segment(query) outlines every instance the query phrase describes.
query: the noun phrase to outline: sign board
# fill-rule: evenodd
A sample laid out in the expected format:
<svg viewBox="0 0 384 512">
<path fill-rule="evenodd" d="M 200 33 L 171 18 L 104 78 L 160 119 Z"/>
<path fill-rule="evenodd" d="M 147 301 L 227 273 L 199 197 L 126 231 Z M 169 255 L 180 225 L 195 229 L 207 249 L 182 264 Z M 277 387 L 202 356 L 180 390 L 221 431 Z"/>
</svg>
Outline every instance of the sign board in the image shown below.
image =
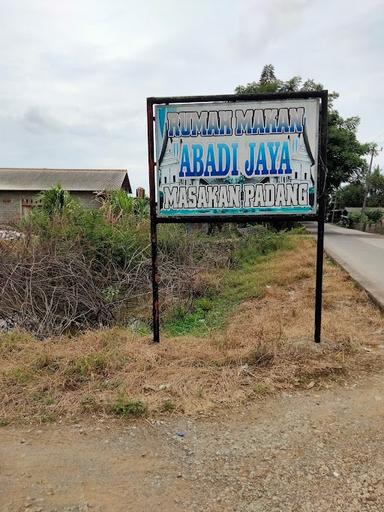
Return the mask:
<svg viewBox="0 0 384 512">
<path fill-rule="evenodd" d="M 318 222 L 315 305 L 315 342 L 320 342 L 321 328 L 324 232 L 326 198 L 327 127 L 328 91 L 301 91 L 280 93 L 147 98 L 147 128 L 151 231 L 153 340 L 159 343 L 160 337 L 159 281 L 157 235 L 157 225 L 163 223 L 200 223 L 272 221 L 286 219 L 296 221 L 314 220 Z"/>
<path fill-rule="evenodd" d="M 315 215 L 317 208 L 317 187 L 319 135 L 319 114 L 320 98 L 289 98 L 254 101 L 228 101 L 185 103 L 155 105 L 156 180 L 157 196 L 157 214 L 159 218 L 186 217 L 302 215 Z"/>
</svg>

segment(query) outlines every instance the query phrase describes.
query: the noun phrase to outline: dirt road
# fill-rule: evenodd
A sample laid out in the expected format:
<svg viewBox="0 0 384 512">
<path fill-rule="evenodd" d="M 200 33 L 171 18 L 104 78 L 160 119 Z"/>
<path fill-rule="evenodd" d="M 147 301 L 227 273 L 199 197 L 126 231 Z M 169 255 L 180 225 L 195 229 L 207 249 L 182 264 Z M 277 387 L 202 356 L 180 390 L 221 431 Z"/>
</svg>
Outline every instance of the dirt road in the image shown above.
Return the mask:
<svg viewBox="0 0 384 512">
<path fill-rule="evenodd" d="M 267 399 L 229 413 L 206 419 L 171 418 L 163 422 L 120 423 L 100 422 L 78 425 L 54 425 L 30 428 L 3 427 L 0 431 L 1 439 L 0 510 L 6 512 L 27 511 L 31 512 L 138 511 L 208 511 L 265 512 L 380 511 L 384 510 L 384 375 L 380 374 L 341 386 L 334 384 L 332 388 L 324 391 L 310 390 Z"/>
</svg>

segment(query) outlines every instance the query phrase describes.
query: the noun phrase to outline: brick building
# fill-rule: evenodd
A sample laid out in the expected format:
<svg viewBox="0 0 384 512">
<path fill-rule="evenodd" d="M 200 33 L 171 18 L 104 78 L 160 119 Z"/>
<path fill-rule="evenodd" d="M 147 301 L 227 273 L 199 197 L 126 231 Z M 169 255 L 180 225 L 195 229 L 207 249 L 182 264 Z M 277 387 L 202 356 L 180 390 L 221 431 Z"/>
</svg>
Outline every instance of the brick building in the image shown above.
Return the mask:
<svg viewBox="0 0 384 512">
<path fill-rule="evenodd" d="M 36 202 L 38 194 L 55 186 L 60 185 L 63 189 L 68 191 L 84 205 L 90 208 L 97 208 L 100 204 L 97 200 L 97 193 L 118 190 L 122 189 L 131 194 L 131 187 L 127 171 L 115 169 L 39 169 L 17 168 L 0 168 L 0 225 L 10 224 L 29 212 Z"/>
</svg>

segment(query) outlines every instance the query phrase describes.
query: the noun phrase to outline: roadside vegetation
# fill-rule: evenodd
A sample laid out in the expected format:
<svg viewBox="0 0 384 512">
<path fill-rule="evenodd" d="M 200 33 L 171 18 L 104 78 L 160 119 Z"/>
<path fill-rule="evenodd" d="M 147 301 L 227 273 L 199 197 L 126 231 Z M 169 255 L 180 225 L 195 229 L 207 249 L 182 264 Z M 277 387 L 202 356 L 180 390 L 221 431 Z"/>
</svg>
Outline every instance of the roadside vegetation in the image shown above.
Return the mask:
<svg viewBox="0 0 384 512">
<path fill-rule="evenodd" d="M 12 330 L 0 336 L 0 420 L 2 425 L 18 422 L 46 423 L 65 418 L 77 421 L 82 417 L 114 417 L 122 419 L 173 414 L 208 414 L 225 407 L 238 407 L 282 390 L 308 389 L 332 386 L 334 382 L 343 382 L 350 374 L 361 375 L 373 369 L 383 369 L 384 316 L 349 279 L 341 269 L 327 260 L 325 269 L 323 343 L 319 346 L 312 342 L 315 248 L 313 239 L 304 234 L 271 234 L 268 244 L 263 246 L 265 253 L 246 247 L 237 251 L 235 261 L 226 268 L 214 268 L 203 286 L 208 295 L 201 294 L 190 302 L 190 308 L 177 314 L 170 308 L 160 345 L 151 345 L 149 334 L 138 329 L 135 323 L 128 328 L 119 326 L 86 331 L 80 334 L 48 337 L 42 340 L 21 329 Z"/>
<path fill-rule="evenodd" d="M 148 332 L 150 325 L 150 259 L 148 205 L 147 201 L 129 197 L 123 192 L 113 193 L 101 198 L 101 208 L 92 210 L 83 207 L 72 199 L 69 193 L 57 187 L 40 195 L 40 206 L 17 226 L 24 236 L 14 241 L 3 241 L 0 245 L 0 271 L 2 286 L 0 297 L 0 319 L 8 325 L 24 329 L 40 338 L 55 335 L 74 335 L 86 329 L 116 326 L 134 326 L 138 332 Z M 204 333 L 223 324 L 226 312 L 241 301 L 259 293 L 260 279 L 249 280 L 249 274 L 256 263 L 268 254 L 289 245 L 287 234 L 259 226 L 238 228 L 233 226 L 216 227 L 209 235 L 202 230 L 180 225 L 159 227 L 159 259 L 162 315 L 165 330 L 170 334 Z"/>
<path fill-rule="evenodd" d="M 355 212 L 351 212 L 348 214 L 348 218 L 351 224 L 351 225 L 355 225 L 360 224 L 371 226 L 379 223 L 384 217 L 384 210 L 378 209 L 366 209 L 365 213 L 358 212 L 360 211 Z"/>
</svg>

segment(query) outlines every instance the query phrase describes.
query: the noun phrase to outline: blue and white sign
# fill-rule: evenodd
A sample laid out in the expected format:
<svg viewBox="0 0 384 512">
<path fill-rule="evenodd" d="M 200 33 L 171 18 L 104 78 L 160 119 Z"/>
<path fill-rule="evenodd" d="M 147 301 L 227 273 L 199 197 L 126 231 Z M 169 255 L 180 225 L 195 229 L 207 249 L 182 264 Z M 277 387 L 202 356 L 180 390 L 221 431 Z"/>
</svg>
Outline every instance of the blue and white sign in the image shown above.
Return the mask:
<svg viewBox="0 0 384 512">
<path fill-rule="evenodd" d="M 319 99 L 290 99 L 284 100 L 249 102 L 229 102 L 162 105 L 155 106 L 155 127 L 157 172 L 158 216 L 171 216 L 305 214 L 316 214 L 317 163 L 319 127 Z"/>
</svg>

